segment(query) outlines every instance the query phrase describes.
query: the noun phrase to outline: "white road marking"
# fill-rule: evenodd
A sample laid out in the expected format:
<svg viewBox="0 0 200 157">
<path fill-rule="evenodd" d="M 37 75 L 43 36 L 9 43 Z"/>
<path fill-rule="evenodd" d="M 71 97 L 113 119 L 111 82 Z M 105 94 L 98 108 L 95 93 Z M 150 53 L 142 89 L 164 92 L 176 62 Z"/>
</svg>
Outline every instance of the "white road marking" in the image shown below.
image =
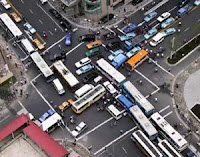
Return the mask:
<svg viewBox="0 0 200 157">
<path fill-rule="evenodd" d="M 54 34 L 49 30 L 49 32 L 52 36 Z"/>
<path fill-rule="evenodd" d="M 163 116 L 163 118 L 165 118 L 174 112 L 172 111 L 170 111 L 170 112 Z"/>
<path fill-rule="evenodd" d="M 33 15 L 33 12 L 30 8 L 29 10 Z"/>
<path fill-rule="evenodd" d="M 104 44 L 101 45 L 105 48 L 106 48 L 106 45 Z M 114 52 L 112 50 L 108 50 L 113 54 Z"/>
<path fill-rule="evenodd" d="M 161 24 L 158 24 L 160 23 L 156 24 L 153 28 L 155 28 Z"/>
<path fill-rule="evenodd" d="M 164 111 L 170 107 L 170 105 L 169 105 L 165 107 L 158 112 L 160 113 Z"/>
<path fill-rule="evenodd" d="M 57 22 L 43 9 L 38 3 L 37 6 L 51 19 L 64 33 L 64 29 L 63 31 L 62 26 L 61 28 L 59 24 L 57 24 Z"/>
<path fill-rule="evenodd" d="M 116 33 L 114 31 L 107 27 L 106 28 L 106 29 L 113 33 Z"/>
<path fill-rule="evenodd" d="M 34 79 L 35 80 L 43 74 L 41 73 L 39 73 L 36 77 L 31 80 L 31 83 Z"/>
<path fill-rule="evenodd" d="M 99 149 L 99 150 L 94 153 L 95 156 L 106 148 L 108 147 L 119 140 L 127 135 L 131 132 L 135 130 L 137 127 L 136 125 L 135 127 L 134 127 L 131 129 L 127 131 L 123 134 L 118 137 L 103 147 Z"/>
<path fill-rule="evenodd" d="M 155 21 L 153 21 L 148 25 L 152 25 L 158 20 L 153 20 Z"/>
<path fill-rule="evenodd" d="M 191 27 L 189 27 L 185 29 L 184 32 L 188 31 L 190 28 Z"/>
<path fill-rule="evenodd" d="M 159 88 L 157 89 L 151 93 L 151 96 L 156 93 L 161 89 Z M 144 97 L 146 98 L 146 99 L 150 97 L 150 95 L 148 95 Z"/>
<path fill-rule="evenodd" d="M 25 1 L 21 0 L 22 3 L 25 3 L 23 2 Z"/>
<path fill-rule="evenodd" d="M 151 59 L 153 63 L 159 67 L 161 69 L 173 77 L 175 77 L 175 76 L 164 68 L 155 61 L 156 60 Z"/>
<path fill-rule="evenodd" d="M 28 57 L 29 58 L 28 54 L 27 56 L 21 59 L 21 61 L 25 61 Z"/>
<path fill-rule="evenodd" d="M 121 30 L 121 29 L 117 28 L 118 31 L 125 35 L 127 34 L 125 33 Z"/>
<path fill-rule="evenodd" d="M 200 19 L 198 19 L 198 22 L 200 22 Z"/>
<path fill-rule="evenodd" d="M 139 22 L 138 27 L 142 26 L 145 22 L 146 21 L 144 21 L 140 23 Z"/>
<path fill-rule="evenodd" d="M 169 12 L 170 12 L 177 8 L 177 6 L 174 6 L 173 8 L 168 11 Z"/>
<path fill-rule="evenodd" d="M 42 20 L 39 19 L 39 21 L 42 25 L 43 24 Z"/>
<path fill-rule="evenodd" d="M 0 123 L 4 121 L 5 120 L 11 116 L 9 115 L 7 115 L 7 116 L 2 119 L 1 119 Z"/>
<path fill-rule="evenodd" d="M 82 42 L 77 45 L 72 49 L 66 53 L 66 57 L 68 55 L 73 51 L 84 43 L 85 42 Z"/>
<path fill-rule="evenodd" d="M 123 151 L 127 154 L 128 154 L 125 148 L 123 147 L 121 147 Z"/>
<path fill-rule="evenodd" d="M 159 87 L 149 79 L 140 72 L 138 70 L 134 69 L 135 73 L 136 72 L 143 77 L 148 81 L 154 86 L 158 89 L 159 89 Z"/>
<path fill-rule="evenodd" d="M 98 125 L 83 135 L 78 138 L 77 137 L 77 141 L 81 139 L 86 136 L 92 132 L 93 132 L 99 128 L 103 125 L 112 120 L 113 118 L 114 120 L 114 117 L 110 117 L 110 118 Z"/>
</svg>

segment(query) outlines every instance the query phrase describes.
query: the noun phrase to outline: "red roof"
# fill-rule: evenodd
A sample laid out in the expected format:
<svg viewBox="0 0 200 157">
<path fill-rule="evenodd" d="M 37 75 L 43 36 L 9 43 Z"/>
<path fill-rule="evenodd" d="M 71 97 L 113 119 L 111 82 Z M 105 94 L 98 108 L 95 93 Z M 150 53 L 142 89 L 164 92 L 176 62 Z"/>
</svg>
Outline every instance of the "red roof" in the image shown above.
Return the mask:
<svg viewBox="0 0 200 157">
<path fill-rule="evenodd" d="M 0 131 L 0 141 L 7 137 L 8 136 L 13 132 L 15 131 L 23 125 L 29 121 L 29 118 L 24 114 L 22 114 L 14 120 L 8 124 L 2 129 Z"/>
<path fill-rule="evenodd" d="M 30 138 L 39 146 L 50 156 L 53 157 L 61 157 L 66 156 L 70 153 L 66 150 L 53 139 L 46 133 L 44 132 L 37 126 L 31 121 L 30 120 L 30 125 L 22 130 L 30 137 L 28 138 Z"/>
</svg>

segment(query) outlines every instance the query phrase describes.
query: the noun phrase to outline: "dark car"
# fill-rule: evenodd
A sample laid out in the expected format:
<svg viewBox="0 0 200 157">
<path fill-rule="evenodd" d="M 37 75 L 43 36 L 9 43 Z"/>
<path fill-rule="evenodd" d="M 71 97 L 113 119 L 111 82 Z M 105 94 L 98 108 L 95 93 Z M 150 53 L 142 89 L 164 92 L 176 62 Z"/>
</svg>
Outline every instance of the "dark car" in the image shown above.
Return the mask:
<svg viewBox="0 0 200 157">
<path fill-rule="evenodd" d="M 61 18 L 59 22 L 60 22 L 60 26 L 61 26 L 65 29 L 69 30 L 73 27 L 71 25 L 66 19 L 62 18 Z"/>
<path fill-rule="evenodd" d="M 194 152 L 193 153 L 190 149 L 188 153 L 187 151 L 186 157 L 197 157 Z"/>
<path fill-rule="evenodd" d="M 142 2 L 144 0 L 133 0 L 132 3 L 134 5 L 136 5 Z"/>
<path fill-rule="evenodd" d="M 79 38 L 80 43 L 81 42 L 84 42 L 95 41 L 95 35 L 93 34 L 84 34 L 86 35 L 81 35 Z"/>
<path fill-rule="evenodd" d="M 52 15 L 58 19 L 60 19 L 62 17 L 60 13 L 59 13 L 54 9 L 49 9 L 49 11 Z"/>
<path fill-rule="evenodd" d="M 120 48 L 120 42 L 118 41 L 114 41 L 116 42 L 112 42 L 106 45 L 106 49 L 109 50 L 115 50 Z"/>
<path fill-rule="evenodd" d="M 114 32 L 110 32 L 108 33 L 103 35 L 103 39 L 106 40 L 114 39 L 117 38 L 117 34 Z"/>
<path fill-rule="evenodd" d="M 96 78 L 98 75 L 98 73 L 96 72 L 90 72 L 90 73 L 86 75 L 83 79 L 83 82 L 86 83 L 93 81 L 95 77 Z"/>
<path fill-rule="evenodd" d="M 179 8 L 182 8 L 183 7 L 191 1 L 189 0 L 181 0 L 178 5 Z"/>
<path fill-rule="evenodd" d="M 52 61 L 53 62 L 57 60 L 61 60 L 66 58 L 66 55 L 63 53 L 57 53 L 53 55 L 50 55 L 50 59 L 49 57 L 50 61 Z"/>
<path fill-rule="evenodd" d="M 114 14 L 109 14 L 101 18 L 99 23 L 105 23 L 113 19 L 114 18 Z"/>
</svg>

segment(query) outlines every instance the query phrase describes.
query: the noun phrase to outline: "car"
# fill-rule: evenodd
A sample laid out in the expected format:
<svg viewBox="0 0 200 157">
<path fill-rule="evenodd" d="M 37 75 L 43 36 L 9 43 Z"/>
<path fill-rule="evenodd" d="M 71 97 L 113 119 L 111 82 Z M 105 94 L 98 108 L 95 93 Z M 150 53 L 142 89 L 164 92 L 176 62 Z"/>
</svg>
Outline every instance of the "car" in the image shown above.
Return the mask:
<svg viewBox="0 0 200 157">
<path fill-rule="evenodd" d="M 156 28 L 153 28 L 147 32 L 144 36 L 145 39 L 147 40 L 156 34 L 158 31 Z"/>
<path fill-rule="evenodd" d="M 67 33 L 65 37 L 65 45 L 67 46 L 71 46 L 72 42 L 72 34 L 71 33 Z"/>
<path fill-rule="evenodd" d="M 64 18 L 61 18 L 59 22 L 60 23 L 60 27 L 61 26 L 66 30 L 70 30 L 72 27 L 70 23 Z"/>
<path fill-rule="evenodd" d="M 0 0 L 1 5 L 6 9 L 6 10 L 11 8 L 10 4 L 6 1 L 8 0 Z"/>
<path fill-rule="evenodd" d="M 157 12 L 154 11 L 150 13 L 144 17 L 144 21 L 147 22 L 151 21 L 151 20 L 157 16 Z"/>
<path fill-rule="evenodd" d="M 100 51 L 99 47 L 95 47 L 97 48 L 94 48 L 86 52 L 85 54 L 87 57 L 91 57 L 96 55 L 100 53 Z"/>
<path fill-rule="evenodd" d="M 183 7 L 191 1 L 189 0 L 180 0 L 179 4 L 178 2 L 178 7 L 181 8 Z"/>
<path fill-rule="evenodd" d="M 97 77 L 98 75 L 98 73 L 96 72 L 91 72 L 89 73 L 83 78 L 83 82 L 86 83 L 93 81 L 93 79 Z"/>
<path fill-rule="evenodd" d="M 107 81 L 103 83 L 104 87 L 111 93 L 109 94 L 113 94 L 117 93 L 117 91 L 113 85 L 108 81 Z"/>
<path fill-rule="evenodd" d="M 55 62 L 53 61 L 65 59 L 66 57 L 66 55 L 61 53 L 55 53 L 57 54 L 50 55 L 50 61 Z"/>
<path fill-rule="evenodd" d="M 21 19 L 15 12 L 11 12 L 13 13 L 10 13 L 11 18 L 16 22 L 17 22 L 17 23 L 21 21 Z"/>
<path fill-rule="evenodd" d="M 31 24 L 27 22 L 23 25 L 24 27 L 24 28 L 32 34 L 36 33 L 36 30 L 30 25 Z"/>
<path fill-rule="evenodd" d="M 171 16 L 171 13 L 167 12 L 163 13 L 157 18 L 157 21 L 162 22 Z"/>
<path fill-rule="evenodd" d="M 50 116 L 49 113 L 45 112 L 39 119 L 40 122 L 42 123 L 43 122 Z"/>
<path fill-rule="evenodd" d="M 111 32 L 104 34 L 103 37 L 104 40 L 116 39 L 117 38 L 117 34 L 114 32 Z"/>
<path fill-rule="evenodd" d="M 199 4 L 200 6 L 200 0 L 195 0 L 194 5 L 198 6 Z"/>
<path fill-rule="evenodd" d="M 193 153 L 190 149 L 188 153 L 187 151 L 186 157 L 197 157 L 197 156 L 194 152 Z"/>
<path fill-rule="evenodd" d="M 135 47 L 128 52 L 126 54 L 127 57 L 130 58 L 134 55 L 139 51 L 141 50 L 141 47 L 137 46 Z"/>
<path fill-rule="evenodd" d="M 99 24 L 103 23 L 103 24 L 113 19 L 114 18 L 114 14 L 111 13 L 111 14 L 106 15 L 100 19 Z"/>
<path fill-rule="evenodd" d="M 170 28 L 168 29 L 167 29 L 163 32 L 164 36 L 168 36 L 173 34 L 177 31 L 176 30 L 175 28 Z"/>
<path fill-rule="evenodd" d="M 72 136 L 76 138 L 76 137 L 82 133 L 87 127 L 86 123 L 85 122 L 81 122 L 77 127 L 76 125 L 76 128 L 71 132 Z"/>
<path fill-rule="evenodd" d="M 60 19 L 62 17 L 60 13 L 59 13 L 54 9 L 49 9 L 49 11 L 55 18 Z"/>
<path fill-rule="evenodd" d="M 58 106 L 58 108 L 61 113 L 65 111 L 66 109 L 70 107 L 70 103 L 69 105 L 68 101 L 64 101 L 61 105 Z"/>
<path fill-rule="evenodd" d="M 129 33 L 135 30 L 137 27 L 135 24 L 129 24 L 128 26 L 123 29 L 123 32 L 127 34 L 128 33 Z"/>
<path fill-rule="evenodd" d="M 161 24 L 161 28 L 165 28 L 174 22 L 176 20 L 172 17 L 169 18 L 163 22 Z"/>
<path fill-rule="evenodd" d="M 79 75 L 83 74 L 90 71 L 94 68 L 94 66 L 90 64 L 88 64 L 86 65 L 81 67 L 80 69 L 76 70 L 76 74 Z"/>
<path fill-rule="evenodd" d="M 85 65 L 90 63 L 91 61 L 92 60 L 88 57 L 86 57 L 84 58 L 79 61 L 75 63 L 76 68 L 79 68 Z"/>
<path fill-rule="evenodd" d="M 67 100 L 70 105 L 71 105 L 75 102 L 74 101 L 73 99 L 69 99 Z"/>
<path fill-rule="evenodd" d="M 93 34 L 84 34 L 86 35 L 82 35 L 79 37 L 79 41 L 82 42 L 88 42 L 96 40 L 95 39 L 95 35 Z"/>
<path fill-rule="evenodd" d="M 96 40 L 93 42 L 91 42 L 86 45 L 88 49 L 91 49 L 102 45 L 102 44 L 101 40 Z"/>
<path fill-rule="evenodd" d="M 114 52 L 108 56 L 108 58 L 111 62 L 117 55 L 118 57 L 118 55 L 123 53 L 123 50 L 119 49 L 118 50 Z"/>
<path fill-rule="evenodd" d="M 48 2 L 48 0 L 40 0 L 41 3 L 44 4 Z"/>
<path fill-rule="evenodd" d="M 121 41 L 124 41 L 129 40 L 137 36 L 136 35 L 136 34 L 132 32 L 130 33 L 125 34 L 127 35 L 118 36 Z"/>
<path fill-rule="evenodd" d="M 116 41 L 108 43 L 105 47 L 107 50 L 115 50 L 120 48 L 120 42 L 119 41 Z"/>
<path fill-rule="evenodd" d="M 36 38 L 31 41 L 35 44 L 33 45 L 37 45 L 35 46 L 40 50 L 44 49 L 45 48 L 44 44 L 43 44 Z"/>
<path fill-rule="evenodd" d="M 50 116 L 54 114 L 56 112 L 50 108 L 47 112 Z"/>
</svg>

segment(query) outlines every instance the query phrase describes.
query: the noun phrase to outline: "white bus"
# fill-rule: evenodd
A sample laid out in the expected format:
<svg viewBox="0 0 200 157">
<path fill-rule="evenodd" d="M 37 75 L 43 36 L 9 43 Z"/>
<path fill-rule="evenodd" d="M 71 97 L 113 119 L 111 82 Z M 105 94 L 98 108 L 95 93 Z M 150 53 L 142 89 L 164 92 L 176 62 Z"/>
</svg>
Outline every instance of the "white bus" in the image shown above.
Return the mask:
<svg viewBox="0 0 200 157">
<path fill-rule="evenodd" d="M 7 13 L 3 13 L 1 14 L 0 15 L 0 19 L 1 23 L 5 26 L 3 27 L 6 27 L 6 31 L 8 31 L 12 34 L 11 35 L 17 38 L 21 36 L 23 33 L 21 31 L 16 25 L 13 21 L 8 15 Z"/>
<path fill-rule="evenodd" d="M 118 120 L 122 117 L 122 113 L 113 105 L 109 105 L 107 108 L 107 111 L 117 120 Z"/>
<path fill-rule="evenodd" d="M 159 32 L 161 33 L 158 33 L 154 36 L 150 42 L 150 45 L 154 47 L 156 46 L 164 40 L 164 36 L 163 33 Z"/>
<path fill-rule="evenodd" d="M 96 62 L 98 66 L 98 68 L 97 66 L 98 70 L 100 70 L 106 77 L 112 81 L 114 80 L 118 83 L 120 83 L 126 79 L 126 77 L 117 70 L 104 59 L 102 58 L 100 59 Z"/>
<path fill-rule="evenodd" d="M 41 72 L 42 72 L 43 76 L 47 79 L 47 82 L 49 82 L 53 81 L 54 77 L 54 73 L 53 72 L 44 60 L 40 55 L 38 52 L 34 52 L 29 56 L 31 57 L 33 61 Z"/>
<path fill-rule="evenodd" d="M 163 140 L 158 143 L 158 145 L 164 154 L 168 157 L 182 157 L 182 155 L 175 150 L 166 139 Z"/>
<path fill-rule="evenodd" d="M 132 135 L 132 137 L 131 137 L 133 141 L 135 141 L 140 148 L 144 153 L 146 156 L 151 157 L 163 157 L 163 156 L 159 150 L 157 148 L 148 138 L 141 130 L 139 130 L 135 131 Z"/>
<path fill-rule="evenodd" d="M 158 136 L 158 132 L 157 131 L 150 121 L 149 120 L 144 114 L 141 110 L 137 105 L 130 107 L 129 110 L 131 114 L 136 120 L 139 124 L 140 126 L 145 132 L 151 140 L 153 140 Z"/>
<path fill-rule="evenodd" d="M 94 86 L 90 84 L 86 84 L 80 88 L 79 89 L 75 91 L 75 96 L 77 99 L 81 97 L 87 93 L 94 88 Z"/>
<path fill-rule="evenodd" d="M 188 144 L 188 142 L 173 128 L 161 115 L 157 112 L 151 115 L 151 119 L 152 121 L 155 125 L 160 131 L 163 135 L 165 137 L 166 137 L 177 150 L 182 151 L 187 148 Z"/>
<path fill-rule="evenodd" d="M 144 112 L 147 116 L 150 116 L 153 112 L 154 114 L 155 109 L 153 105 L 140 93 L 137 89 L 130 81 L 125 81 L 127 82 L 123 83 L 123 87 L 125 90 L 131 97 L 136 103 Z"/>
<path fill-rule="evenodd" d="M 25 38 L 21 40 L 21 44 L 24 49 L 29 53 L 27 54 L 30 54 L 36 50 L 34 48 L 30 41 L 26 38 Z"/>
<path fill-rule="evenodd" d="M 73 87 L 77 85 L 78 83 L 79 85 L 79 82 L 75 76 L 68 70 L 61 60 L 57 61 L 53 64 L 53 66 L 59 74 L 60 74 L 70 87 Z"/>
<path fill-rule="evenodd" d="M 59 95 L 61 95 L 65 93 L 65 91 L 63 87 L 63 86 L 58 78 L 57 78 L 53 80 L 52 83 Z"/>
<path fill-rule="evenodd" d="M 96 86 L 90 91 L 89 92 L 78 99 L 72 104 L 72 107 L 73 111 L 77 113 L 78 114 L 82 112 L 88 107 L 92 104 L 99 100 L 105 93 L 106 91 L 104 87 L 100 84 Z"/>
</svg>

